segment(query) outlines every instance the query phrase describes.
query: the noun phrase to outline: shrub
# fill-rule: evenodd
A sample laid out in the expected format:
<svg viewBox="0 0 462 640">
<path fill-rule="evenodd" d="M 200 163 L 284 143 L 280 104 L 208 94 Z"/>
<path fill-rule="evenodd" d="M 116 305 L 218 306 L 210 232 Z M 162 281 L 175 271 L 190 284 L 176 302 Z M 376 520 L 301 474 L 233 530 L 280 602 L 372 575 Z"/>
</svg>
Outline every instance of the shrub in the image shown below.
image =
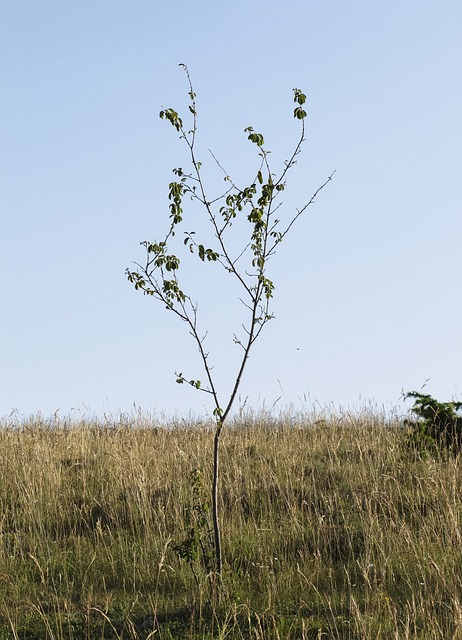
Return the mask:
<svg viewBox="0 0 462 640">
<path fill-rule="evenodd" d="M 416 392 L 408 392 L 403 398 L 414 398 L 414 405 L 411 411 L 419 420 L 405 420 L 405 425 L 411 428 L 406 443 L 411 447 L 423 451 L 428 451 L 432 453 L 438 453 L 446 451 L 454 455 L 459 454 L 462 444 L 462 415 L 458 415 L 462 408 L 462 402 L 439 402 L 429 395 Z"/>
</svg>

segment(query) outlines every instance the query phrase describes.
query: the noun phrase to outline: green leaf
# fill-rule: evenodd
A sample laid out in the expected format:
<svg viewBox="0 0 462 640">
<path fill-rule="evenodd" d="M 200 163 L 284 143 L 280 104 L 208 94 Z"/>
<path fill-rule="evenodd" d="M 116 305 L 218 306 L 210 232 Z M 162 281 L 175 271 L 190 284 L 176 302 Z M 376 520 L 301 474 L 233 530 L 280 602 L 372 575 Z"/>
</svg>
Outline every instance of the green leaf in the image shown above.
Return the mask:
<svg viewBox="0 0 462 640">
<path fill-rule="evenodd" d="M 306 101 L 306 94 L 302 93 L 300 89 L 296 88 L 292 91 L 294 91 L 294 102 L 298 103 L 299 105 L 303 105 Z"/>
</svg>

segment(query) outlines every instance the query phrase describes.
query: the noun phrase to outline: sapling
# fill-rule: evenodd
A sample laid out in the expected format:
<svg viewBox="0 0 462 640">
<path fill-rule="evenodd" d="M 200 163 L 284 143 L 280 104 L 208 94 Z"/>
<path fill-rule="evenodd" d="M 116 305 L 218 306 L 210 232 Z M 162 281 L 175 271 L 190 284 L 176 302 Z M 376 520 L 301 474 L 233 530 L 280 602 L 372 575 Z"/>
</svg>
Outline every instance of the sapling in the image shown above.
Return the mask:
<svg viewBox="0 0 462 640">
<path fill-rule="evenodd" d="M 172 170 L 176 178 L 169 184 L 169 222 L 166 233 L 161 240 L 141 242 L 146 251 L 144 264 L 135 263 L 138 270 L 126 270 L 127 277 L 136 289 L 158 300 L 186 325 L 198 349 L 206 382 L 176 372 L 176 383 L 186 383 L 210 396 L 213 409 L 214 426 L 213 475 L 211 486 L 214 564 L 212 571 L 216 586 L 222 575 L 222 555 L 219 511 L 218 506 L 220 437 L 237 395 L 251 350 L 266 324 L 273 318 L 270 308 L 275 286 L 267 271 L 270 260 L 297 220 L 315 200 L 320 191 L 332 180 L 333 173 L 315 191 L 308 201 L 285 218 L 282 213 L 280 197 L 286 186 L 287 174 L 295 165 L 305 139 L 306 96 L 299 88 L 293 90 L 294 107 L 293 115 L 300 127 L 298 140 L 289 158 L 278 173 L 273 172 L 263 136 L 250 126 L 244 130 L 250 143 L 256 146 L 259 160 L 250 181 L 244 186 L 239 186 L 213 155 L 213 159 L 224 174 L 225 187 L 218 195 L 210 196 L 200 161 L 196 155 L 197 119 L 196 97 L 187 66 L 180 65 L 185 71 L 188 83 L 190 129 L 186 126 L 177 111 L 172 108 L 163 108 L 159 117 L 169 122 L 186 146 L 189 158 L 189 171 L 179 167 Z M 225 398 L 219 392 L 215 373 L 205 344 L 206 336 L 199 322 L 199 304 L 185 288 L 182 267 L 191 255 L 199 260 L 196 264 L 213 263 L 237 283 L 240 293 L 238 299 L 245 317 L 241 333 L 234 334 L 234 341 L 241 350 L 233 381 Z M 210 234 L 206 238 L 202 223 L 190 231 L 195 219 L 188 215 L 187 207 L 200 206 Z M 179 251 L 171 248 L 181 230 Z"/>
</svg>

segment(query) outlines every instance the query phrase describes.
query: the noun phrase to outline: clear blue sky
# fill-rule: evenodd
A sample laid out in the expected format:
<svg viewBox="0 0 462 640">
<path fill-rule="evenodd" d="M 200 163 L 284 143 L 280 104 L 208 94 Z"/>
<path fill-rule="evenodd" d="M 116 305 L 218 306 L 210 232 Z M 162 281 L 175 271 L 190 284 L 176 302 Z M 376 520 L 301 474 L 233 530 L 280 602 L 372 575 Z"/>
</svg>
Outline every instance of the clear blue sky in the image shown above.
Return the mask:
<svg viewBox="0 0 462 640">
<path fill-rule="evenodd" d="M 177 63 L 188 63 L 198 97 L 200 147 L 206 167 L 217 176 L 205 150 L 212 148 L 233 175 L 244 176 L 255 158 L 242 130 L 250 124 L 263 133 L 275 164 L 287 158 L 298 133 L 292 114 L 292 88 L 301 87 L 308 96 L 308 138 L 284 197 L 288 217 L 335 168 L 336 177 L 283 245 L 270 273 L 276 285 L 273 320 L 255 348 L 242 384 L 241 401 L 249 395 L 247 407 L 293 406 L 310 408 L 314 404 L 355 407 L 365 402 L 400 406 L 400 391 L 425 388 L 442 400 L 461 397 L 462 147 L 462 2 L 418 0 L 378 2 L 331 0 L 196 2 L 121 1 L 3 0 L 0 5 L 0 162 L 0 290 L 1 294 L 0 417 L 16 409 L 19 415 L 83 412 L 106 413 L 130 412 L 134 406 L 155 414 L 204 415 L 209 397 L 174 382 L 175 369 L 200 379 L 200 362 L 184 326 L 157 303 L 135 292 L 124 276 L 125 268 L 143 256 L 139 241 L 161 237 L 168 218 L 168 186 L 174 166 L 185 166 L 187 157 L 172 128 L 157 118 L 162 105 L 184 109 L 187 86 Z M 241 323 L 219 298 L 223 288 L 214 287 L 198 264 L 196 291 L 220 388 L 225 393 L 233 378 L 237 349 L 231 338 Z"/>
</svg>

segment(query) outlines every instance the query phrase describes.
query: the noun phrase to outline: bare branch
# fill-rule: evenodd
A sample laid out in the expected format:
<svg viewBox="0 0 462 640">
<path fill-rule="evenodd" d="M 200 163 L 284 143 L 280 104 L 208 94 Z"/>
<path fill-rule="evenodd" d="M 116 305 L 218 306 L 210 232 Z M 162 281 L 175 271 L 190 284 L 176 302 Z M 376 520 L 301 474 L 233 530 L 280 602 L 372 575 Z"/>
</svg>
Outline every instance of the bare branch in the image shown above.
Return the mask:
<svg viewBox="0 0 462 640">
<path fill-rule="evenodd" d="M 316 190 L 310 199 L 297 213 L 293 218 L 283 233 L 282 231 L 280 237 L 268 251 L 272 254 L 275 248 L 282 240 L 287 234 L 290 230 L 295 222 L 306 210 L 309 206 L 313 204 L 316 198 L 320 191 L 326 187 L 329 182 L 333 179 L 333 175 L 337 172 L 334 170 L 324 183 L 319 187 Z"/>
</svg>

